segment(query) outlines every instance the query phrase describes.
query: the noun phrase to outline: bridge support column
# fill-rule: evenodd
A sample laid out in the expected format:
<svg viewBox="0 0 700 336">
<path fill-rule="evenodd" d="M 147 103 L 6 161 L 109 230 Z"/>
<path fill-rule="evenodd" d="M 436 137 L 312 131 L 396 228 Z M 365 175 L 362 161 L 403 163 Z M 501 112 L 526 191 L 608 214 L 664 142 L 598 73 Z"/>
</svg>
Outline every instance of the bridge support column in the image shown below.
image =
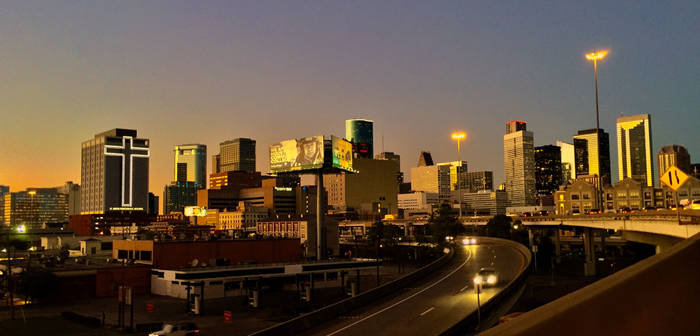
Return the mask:
<svg viewBox="0 0 700 336">
<path fill-rule="evenodd" d="M 559 264 L 561 263 L 561 247 L 560 234 L 560 230 L 561 229 L 557 228 L 554 231 L 554 243 L 555 251 L 554 249 L 555 259 L 556 263 Z"/>
<path fill-rule="evenodd" d="M 594 242 L 594 238 L 593 229 L 589 228 L 585 228 L 583 234 L 583 240 L 585 256 L 584 265 L 584 276 L 595 276 L 595 261 Z"/>
</svg>

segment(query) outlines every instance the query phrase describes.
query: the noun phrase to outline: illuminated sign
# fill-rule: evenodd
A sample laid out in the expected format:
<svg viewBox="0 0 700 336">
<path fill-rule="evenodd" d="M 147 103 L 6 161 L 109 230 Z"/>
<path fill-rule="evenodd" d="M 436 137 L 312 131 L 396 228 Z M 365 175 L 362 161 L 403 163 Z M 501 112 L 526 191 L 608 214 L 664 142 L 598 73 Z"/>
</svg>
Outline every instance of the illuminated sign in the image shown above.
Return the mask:
<svg viewBox="0 0 700 336">
<path fill-rule="evenodd" d="M 109 210 L 112 211 L 142 211 L 145 209 L 141 207 L 110 207 Z"/>
<path fill-rule="evenodd" d="M 197 217 L 201 217 L 206 216 L 207 212 L 206 208 L 205 207 L 197 206 L 186 206 L 184 209 L 184 215 L 188 217 L 197 216 Z"/>
<path fill-rule="evenodd" d="M 104 145 L 104 155 L 121 157 L 122 173 L 122 183 L 121 188 L 122 192 L 121 199 L 121 205 L 124 207 L 128 207 L 132 206 L 133 190 L 133 166 L 135 157 L 148 158 L 150 155 L 150 151 L 148 147 L 134 146 L 133 137 L 127 136 L 122 137 L 122 145 Z M 126 169 L 127 163 L 129 166 L 129 173 L 127 178 Z M 128 192 L 124 186 L 129 185 Z"/>
<path fill-rule="evenodd" d="M 323 167 L 324 159 L 324 145 L 323 136 L 314 136 L 310 137 L 288 140 L 270 145 L 270 169 L 272 173 L 298 171 L 318 169 Z"/>
<path fill-rule="evenodd" d="M 346 140 L 333 136 L 332 137 L 332 166 L 336 168 L 345 169 L 343 170 L 353 171 L 352 152 L 352 144 Z"/>
</svg>

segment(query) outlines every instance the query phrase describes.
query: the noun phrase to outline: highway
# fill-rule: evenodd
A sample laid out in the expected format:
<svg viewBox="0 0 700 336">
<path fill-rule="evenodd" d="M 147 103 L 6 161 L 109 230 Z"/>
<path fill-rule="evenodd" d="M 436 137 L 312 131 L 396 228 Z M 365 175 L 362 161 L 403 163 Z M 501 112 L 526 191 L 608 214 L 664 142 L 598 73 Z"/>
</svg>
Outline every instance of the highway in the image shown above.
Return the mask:
<svg viewBox="0 0 700 336">
<path fill-rule="evenodd" d="M 499 291 L 519 274 L 525 267 L 526 260 L 522 253 L 513 247 L 497 244 L 484 238 L 477 238 L 477 245 L 457 246 L 453 260 L 439 271 L 421 282 L 418 287 L 406 288 L 393 296 L 380 299 L 373 305 L 356 310 L 339 318 L 306 331 L 304 335 L 405 335 L 409 334 L 420 335 L 437 335 L 475 311 L 477 307 L 477 300 L 472 279 L 481 267 L 494 267 L 499 277 L 497 286 L 484 289 L 480 296 L 482 304 Z"/>
</svg>

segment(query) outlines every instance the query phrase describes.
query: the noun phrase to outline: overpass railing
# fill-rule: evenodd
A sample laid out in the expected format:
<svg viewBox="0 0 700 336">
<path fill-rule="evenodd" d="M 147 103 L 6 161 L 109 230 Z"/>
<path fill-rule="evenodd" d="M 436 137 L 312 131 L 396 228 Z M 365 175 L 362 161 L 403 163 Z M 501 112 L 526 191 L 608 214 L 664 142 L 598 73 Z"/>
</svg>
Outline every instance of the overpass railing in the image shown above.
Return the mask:
<svg viewBox="0 0 700 336">
<path fill-rule="evenodd" d="M 691 335 L 700 333 L 700 250 L 700 234 L 696 234 L 672 247 L 664 252 L 648 258 L 570 294 L 517 317 L 510 321 L 483 332 L 481 335 L 549 335 L 553 334 L 580 335 L 622 334 L 629 335 Z"/>
</svg>

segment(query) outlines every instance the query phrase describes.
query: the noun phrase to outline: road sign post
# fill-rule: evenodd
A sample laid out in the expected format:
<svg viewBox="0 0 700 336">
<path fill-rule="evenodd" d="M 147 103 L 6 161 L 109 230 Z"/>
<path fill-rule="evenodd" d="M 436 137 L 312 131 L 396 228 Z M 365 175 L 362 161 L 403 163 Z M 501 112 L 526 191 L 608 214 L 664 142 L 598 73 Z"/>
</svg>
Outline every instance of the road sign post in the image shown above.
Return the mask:
<svg viewBox="0 0 700 336">
<path fill-rule="evenodd" d="M 661 183 L 665 185 L 674 191 L 674 201 L 677 212 L 677 218 L 679 225 L 681 224 L 680 215 L 680 202 L 678 194 L 678 190 L 689 178 L 687 174 L 674 165 L 672 166 L 661 175 L 659 179 Z"/>
</svg>

